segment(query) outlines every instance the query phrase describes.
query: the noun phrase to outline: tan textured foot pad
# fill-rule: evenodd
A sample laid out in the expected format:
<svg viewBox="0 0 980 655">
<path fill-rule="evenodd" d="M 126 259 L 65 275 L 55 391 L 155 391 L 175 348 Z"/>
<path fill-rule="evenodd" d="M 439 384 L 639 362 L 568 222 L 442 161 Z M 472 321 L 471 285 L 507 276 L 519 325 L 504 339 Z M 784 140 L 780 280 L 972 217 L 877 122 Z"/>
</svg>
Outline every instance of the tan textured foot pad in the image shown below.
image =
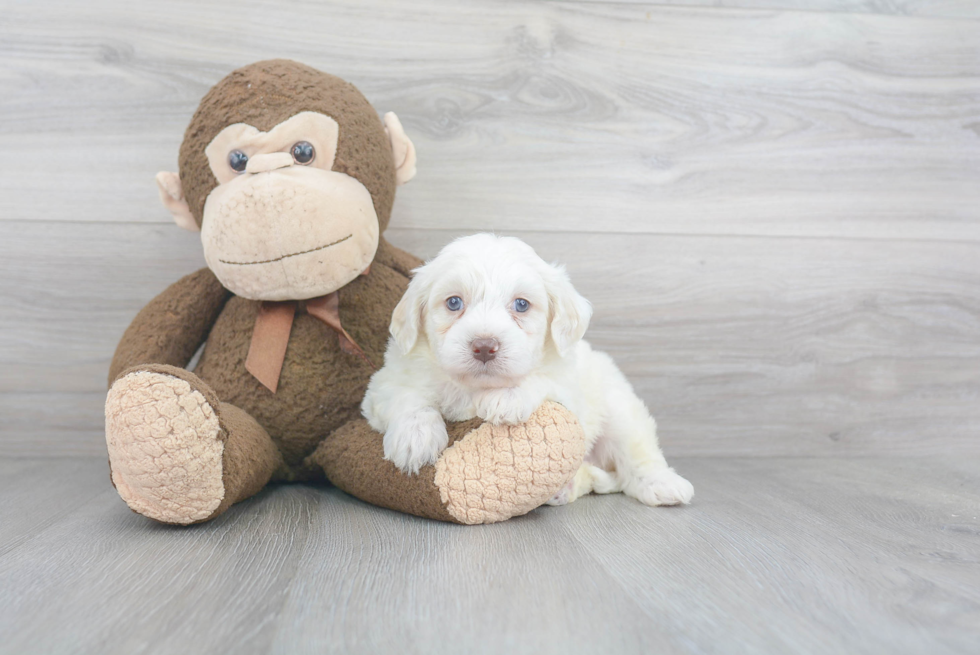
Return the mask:
<svg viewBox="0 0 980 655">
<path fill-rule="evenodd" d="M 447 449 L 436 464 L 435 483 L 448 512 L 457 520 L 466 524 L 494 523 L 527 513 L 551 499 L 576 472 L 584 459 L 585 441 L 581 427 L 573 415 L 561 405 L 547 402 L 533 414 L 527 423 L 516 426 L 495 426 L 484 424 Z"/>
<path fill-rule="evenodd" d="M 215 411 L 200 392 L 193 389 L 188 382 L 166 374 L 138 371 L 124 376 L 115 382 L 109 392 L 106 404 L 106 436 L 113 482 L 124 501 L 136 512 L 161 522 L 176 524 L 188 524 L 206 519 L 217 509 L 224 496 L 222 477 L 223 442 L 219 438 L 221 430 Z"/>
</svg>

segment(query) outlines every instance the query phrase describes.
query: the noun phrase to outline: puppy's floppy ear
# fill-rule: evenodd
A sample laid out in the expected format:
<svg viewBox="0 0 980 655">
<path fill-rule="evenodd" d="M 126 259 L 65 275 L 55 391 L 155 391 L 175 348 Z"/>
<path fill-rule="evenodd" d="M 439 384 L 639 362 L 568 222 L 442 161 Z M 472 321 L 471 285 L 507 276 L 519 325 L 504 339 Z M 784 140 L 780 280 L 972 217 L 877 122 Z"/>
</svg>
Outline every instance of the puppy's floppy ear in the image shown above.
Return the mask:
<svg viewBox="0 0 980 655">
<path fill-rule="evenodd" d="M 591 304 L 575 290 L 563 266 L 548 266 L 545 277 L 551 308 L 551 319 L 550 332 L 559 354 L 562 358 L 573 345 L 582 339 L 589 325 L 592 313 Z"/>
<path fill-rule="evenodd" d="M 410 283 L 406 292 L 394 309 L 390 325 L 390 332 L 402 353 L 407 355 L 413 348 L 417 341 L 421 325 L 422 305 L 424 300 L 423 295 L 423 282 L 419 274 L 422 268 L 414 270 L 415 274 Z"/>
</svg>

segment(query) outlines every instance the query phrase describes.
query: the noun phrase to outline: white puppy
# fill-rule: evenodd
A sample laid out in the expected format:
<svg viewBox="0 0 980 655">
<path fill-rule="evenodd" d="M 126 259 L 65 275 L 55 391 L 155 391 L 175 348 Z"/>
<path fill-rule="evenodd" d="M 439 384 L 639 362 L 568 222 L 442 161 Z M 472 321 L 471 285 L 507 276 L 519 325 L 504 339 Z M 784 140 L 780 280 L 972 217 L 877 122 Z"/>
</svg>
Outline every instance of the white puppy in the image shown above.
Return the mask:
<svg viewBox="0 0 980 655">
<path fill-rule="evenodd" d="M 361 410 L 373 428 L 384 434 L 384 456 L 405 472 L 412 473 L 435 461 L 448 442 L 444 420 L 465 420 L 478 416 L 491 423 L 519 424 L 547 399 L 561 403 L 579 418 L 587 439 L 587 461 L 551 504 L 563 504 L 591 491 L 603 493 L 622 491 L 648 505 L 669 505 L 690 502 L 694 487 L 669 468 L 659 447 L 654 419 L 609 356 L 593 350 L 583 338 L 592 313 L 590 304 L 576 292 L 563 268 L 547 264 L 525 243 L 515 238 L 478 234 L 451 242 L 432 261 L 417 269 L 405 295 L 394 310 L 384 367 L 372 376 Z"/>
</svg>

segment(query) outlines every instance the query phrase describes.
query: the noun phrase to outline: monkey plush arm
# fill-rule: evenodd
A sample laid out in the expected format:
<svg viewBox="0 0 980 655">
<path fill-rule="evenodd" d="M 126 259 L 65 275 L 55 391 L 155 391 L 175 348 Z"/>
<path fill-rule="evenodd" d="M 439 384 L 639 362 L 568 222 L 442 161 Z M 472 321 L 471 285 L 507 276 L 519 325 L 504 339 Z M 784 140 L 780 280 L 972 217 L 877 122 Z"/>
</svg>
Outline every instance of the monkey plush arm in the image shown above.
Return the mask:
<svg viewBox="0 0 980 655">
<path fill-rule="evenodd" d="M 109 378 L 110 386 L 122 372 L 131 367 L 144 364 L 165 364 L 182 368 L 186 366 L 199 346 L 204 342 L 230 294 L 207 267 L 182 278 L 162 292 L 141 310 L 127 329 L 118 345 L 110 367 Z"/>
<path fill-rule="evenodd" d="M 547 401 L 523 424 L 494 426 L 479 419 L 447 424 L 449 444 L 434 465 L 423 466 L 416 474 L 406 475 L 384 457 L 382 435 L 374 431 L 364 418 L 353 420 L 329 435 L 307 459 L 307 465 L 322 468 L 329 481 L 342 490 L 369 503 L 427 518 L 466 524 L 492 523 L 527 513 L 552 499 L 577 472 L 585 456 L 585 435 L 577 419 L 568 409 Z"/>
</svg>

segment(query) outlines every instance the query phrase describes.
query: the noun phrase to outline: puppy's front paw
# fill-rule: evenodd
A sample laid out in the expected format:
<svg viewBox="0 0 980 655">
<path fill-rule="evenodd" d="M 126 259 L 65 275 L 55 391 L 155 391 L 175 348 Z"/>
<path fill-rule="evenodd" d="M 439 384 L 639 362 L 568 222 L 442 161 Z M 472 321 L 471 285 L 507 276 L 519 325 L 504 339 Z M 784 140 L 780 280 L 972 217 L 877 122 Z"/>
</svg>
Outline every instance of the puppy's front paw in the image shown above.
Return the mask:
<svg viewBox="0 0 980 655">
<path fill-rule="evenodd" d="M 385 458 L 393 463 L 405 473 L 417 473 L 422 466 L 436 463 L 440 453 L 448 446 L 448 435 L 443 417 L 434 408 L 424 408 L 413 413 L 405 414 L 390 422 L 383 441 Z"/>
<path fill-rule="evenodd" d="M 660 506 L 684 504 L 688 504 L 695 493 L 692 484 L 671 469 L 667 468 L 643 476 L 637 483 L 635 497 L 641 502 L 650 506 Z"/>
<path fill-rule="evenodd" d="M 536 408 L 533 401 L 527 393 L 518 387 L 491 389 L 483 392 L 477 399 L 476 406 L 477 416 L 494 425 L 505 424 L 517 425 L 526 422 Z"/>
</svg>

